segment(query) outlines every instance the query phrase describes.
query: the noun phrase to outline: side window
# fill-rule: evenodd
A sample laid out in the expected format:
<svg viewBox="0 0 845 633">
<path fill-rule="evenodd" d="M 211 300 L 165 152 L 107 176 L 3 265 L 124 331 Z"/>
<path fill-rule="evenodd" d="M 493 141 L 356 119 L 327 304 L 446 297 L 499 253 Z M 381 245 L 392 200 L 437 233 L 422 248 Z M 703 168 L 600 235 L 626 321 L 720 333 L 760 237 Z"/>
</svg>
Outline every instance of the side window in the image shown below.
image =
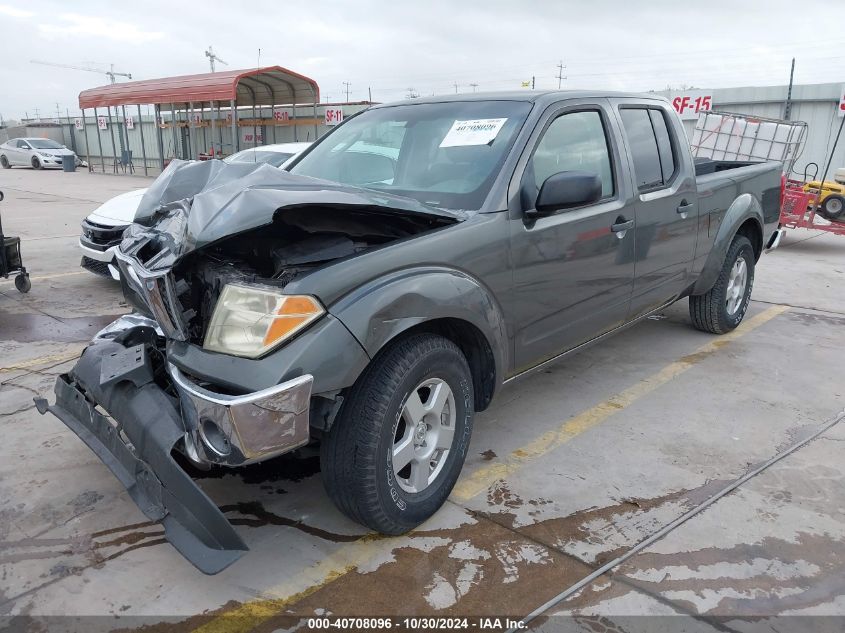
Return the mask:
<svg viewBox="0 0 845 633">
<path fill-rule="evenodd" d="M 664 184 L 668 183 L 674 174 L 676 169 L 676 164 L 670 135 L 665 117 L 662 111 L 650 108 L 649 113 L 657 142 L 663 180 Z"/>
<path fill-rule="evenodd" d="M 28 144 L 24 141 L 22 140 L 18 140 L 17 143 L 17 147 L 21 149 L 27 149 L 29 148 Z"/>
<path fill-rule="evenodd" d="M 648 109 L 628 108 L 622 108 L 620 112 L 623 124 L 629 144 L 631 155 L 633 160 L 635 180 L 637 186 L 640 190 L 649 189 L 663 185 L 663 178 L 657 142 Z"/>
<path fill-rule="evenodd" d="M 611 167 L 610 152 L 600 114 L 596 111 L 584 111 L 561 115 L 548 126 L 532 157 L 529 169 L 533 169 L 536 186 L 539 189 L 548 177 L 558 172 L 575 170 L 595 173 L 602 179 L 602 197 L 612 196 L 614 192 L 613 172 Z"/>
<path fill-rule="evenodd" d="M 660 110 L 641 108 L 621 108 L 620 113 L 628 141 L 634 166 L 635 181 L 640 190 L 648 190 L 663 186 L 670 181 L 676 170 L 676 160 L 671 138 L 664 114 Z"/>
</svg>

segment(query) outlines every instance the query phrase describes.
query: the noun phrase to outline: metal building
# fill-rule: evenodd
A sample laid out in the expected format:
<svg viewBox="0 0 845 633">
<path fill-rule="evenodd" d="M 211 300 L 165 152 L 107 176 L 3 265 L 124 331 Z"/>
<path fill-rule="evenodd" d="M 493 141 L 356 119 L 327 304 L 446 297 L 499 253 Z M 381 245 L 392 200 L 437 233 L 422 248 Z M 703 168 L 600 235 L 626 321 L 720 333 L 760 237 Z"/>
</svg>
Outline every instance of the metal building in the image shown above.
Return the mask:
<svg viewBox="0 0 845 633">
<path fill-rule="evenodd" d="M 819 165 L 819 176 L 823 170 L 845 111 L 840 110 L 840 103 L 845 87 L 840 83 L 793 85 L 789 119 L 808 123 L 808 134 L 803 150 L 795 162 L 794 172 L 801 176 L 807 163 L 814 162 Z M 775 118 L 785 118 L 788 85 L 777 86 L 725 88 L 708 90 L 692 90 L 696 93 L 705 93 L 712 97 L 712 106 L 714 110 Z M 845 131 L 831 162 L 831 174 L 835 168 L 845 167 Z M 695 118 L 683 120 L 689 138 L 691 139 Z M 671 100 L 679 93 L 674 91 L 664 91 L 659 93 Z"/>
</svg>

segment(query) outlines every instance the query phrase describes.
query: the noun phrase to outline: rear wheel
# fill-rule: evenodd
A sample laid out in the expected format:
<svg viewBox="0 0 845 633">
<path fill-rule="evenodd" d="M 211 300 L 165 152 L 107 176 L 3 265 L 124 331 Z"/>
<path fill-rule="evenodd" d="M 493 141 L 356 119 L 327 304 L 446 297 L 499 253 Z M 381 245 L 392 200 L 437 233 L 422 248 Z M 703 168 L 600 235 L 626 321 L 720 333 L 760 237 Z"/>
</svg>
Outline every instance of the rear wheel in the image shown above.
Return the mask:
<svg viewBox="0 0 845 633">
<path fill-rule="evenodd" d="M 41 169 L 42 165 L 40 161 L 37 157 L 33 156 L 31 159 L 31 164 L 34 169 Z"/>
<path fill-rule="evenodd" d="M 748 308 L 753 284 L 755 260 L 753 248 L 750 241 L 743 235 L 735 236 L 727 253 L 721 270 L 713 287 L 706 294 L 689 296 L 689 310 L 693 325 L 696 329 L 717 334 L 726 333 L 736 328 L 741 322 Z"/>
<path fill-rule="evenodd" d="M 832 194 L 825 199 L 821 206 L 821 215 L 829 220 L 838 222 L 845 221 L 845 197 L 836 194 Z"/>
<path fill-rule="evenodd" d="M 456 345 L 444 337 L 428 334 L 416 334 L 397 342 L 380 354 L 355 384 L 329 433 L 323 439 L 321 450 L 321 471 L 327 492 L 339 509 L 352 519 L 384 534 L 401 534 L 417 526 L 435 513 L 445 501 L 460 473 L 469 445 L 473 419 L 473 392 L 471 375 L 466 359 Z"/>
<path fill-rule="evenodd" d="M 0 155 L 0 165 L 5 169 L 10 169 L 11 165 L 5 155 Z"/>
</svg>

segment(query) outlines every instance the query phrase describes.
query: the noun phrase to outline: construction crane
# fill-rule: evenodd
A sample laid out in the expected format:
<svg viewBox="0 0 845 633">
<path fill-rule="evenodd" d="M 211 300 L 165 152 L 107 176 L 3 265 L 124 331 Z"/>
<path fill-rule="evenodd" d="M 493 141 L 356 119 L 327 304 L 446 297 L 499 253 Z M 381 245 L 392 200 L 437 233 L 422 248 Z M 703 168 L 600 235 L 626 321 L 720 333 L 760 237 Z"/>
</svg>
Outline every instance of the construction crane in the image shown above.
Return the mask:
<svg viewBox="0 0 845 633">
<path fill-rule="evenodd" d="M 210 44 L 207 50 L 205 52 L 205 56 L 209 58 L 210 68 L 212 73 L 215 72 L 215 62 L 218 62 L 224 65 L 229 65 L 225 61 L 220 58 L 213 50 L 212 46 Z M 260 48 L 259 50 L 259 59 L 260 57 Z"/>
<path fill-rule="evenodd" d="M 116 77 L 125 77 L 130 80 L 133 76 L 129 73 L 114 72 L 114 64 L 110 64 L 110 70 L 103 70 L 99 68 L 86 67 L 36 60 L 31 60 L 31 63 L 70 69 L 92 72 L 108 75 L 111 84 L 116 83 Z"/>
</svg>

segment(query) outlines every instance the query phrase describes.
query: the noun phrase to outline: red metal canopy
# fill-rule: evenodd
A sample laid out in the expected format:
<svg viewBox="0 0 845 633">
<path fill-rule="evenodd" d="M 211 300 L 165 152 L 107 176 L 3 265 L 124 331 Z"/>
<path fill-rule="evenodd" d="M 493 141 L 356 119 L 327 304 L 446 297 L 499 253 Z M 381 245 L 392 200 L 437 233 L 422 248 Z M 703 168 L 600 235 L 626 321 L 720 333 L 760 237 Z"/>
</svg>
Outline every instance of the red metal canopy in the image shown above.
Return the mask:
<svg viewBox="0 0 845 633">
<path fill-rule="evenodd" d="M 142 104 L 178 104 L 193 103 L 197 108 L 213 100 L 227 104 L 234 99 L 239 106 L 315 103 L 319 103 L 319 87 L 314 80 L 279 66 L 271 66 L 257 69 L 225 71 L 112 84 L 86 90 L 79 93 L 79 107 L 83 109 L 97 107 Z"/>
</svg>

